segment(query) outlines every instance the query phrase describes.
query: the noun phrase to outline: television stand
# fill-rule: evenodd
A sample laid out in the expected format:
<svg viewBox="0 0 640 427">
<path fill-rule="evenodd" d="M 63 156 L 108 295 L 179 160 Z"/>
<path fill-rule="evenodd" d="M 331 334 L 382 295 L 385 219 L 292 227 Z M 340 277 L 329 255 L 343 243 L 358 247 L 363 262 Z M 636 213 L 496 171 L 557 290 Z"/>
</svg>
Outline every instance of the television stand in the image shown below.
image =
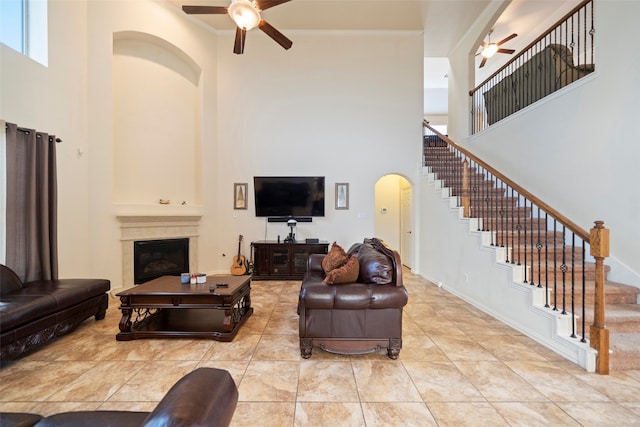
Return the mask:
<svg viewBox="0 0 640 427">
<path fill-rule="evenodd" d="M 329 243 L 322 241 L 317 243 L 295 242 L 289 242 L 279 243 L 276 241 L 257 241 L 251 243 L 253 253 L 254 269 L 252 280 L 302 280 L 307 268 L 307 263 L 309 255 L 314 253 L 325 254 L 328 252 Z"/>
</svg>

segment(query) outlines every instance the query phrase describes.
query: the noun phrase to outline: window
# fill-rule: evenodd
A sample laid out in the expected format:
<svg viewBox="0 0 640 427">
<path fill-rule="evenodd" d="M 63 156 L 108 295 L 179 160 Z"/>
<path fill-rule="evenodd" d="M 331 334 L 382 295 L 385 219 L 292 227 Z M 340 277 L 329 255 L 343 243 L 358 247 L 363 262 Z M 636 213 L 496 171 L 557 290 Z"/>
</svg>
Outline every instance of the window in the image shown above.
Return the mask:
<svg viewBox="0 0 640 427">
<path fill-rule="evenodd" d="M 47 0 L 0 0 L 0 42 L 46 66 L 48 62 L 47 11 Z"/>
</svg>

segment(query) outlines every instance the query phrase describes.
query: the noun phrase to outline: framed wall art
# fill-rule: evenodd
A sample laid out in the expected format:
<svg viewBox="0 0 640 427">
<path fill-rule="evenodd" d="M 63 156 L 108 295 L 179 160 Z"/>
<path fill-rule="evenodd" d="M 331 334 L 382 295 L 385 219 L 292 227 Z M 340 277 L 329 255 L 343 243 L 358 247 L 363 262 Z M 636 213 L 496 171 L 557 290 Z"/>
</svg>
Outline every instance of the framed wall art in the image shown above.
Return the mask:
<svg viewBox="0 0 640 427">
<path fill-rule="evenodd" d="M 345 210 L 349 209 L 349 183 L 335 183 L 335 210 Z"/>
<path fill-rule="evenodd" d="M 247 197 L 248 183 L 234 183 L 234 209 L 242 209 L 247 210 Z"/>
</svg>

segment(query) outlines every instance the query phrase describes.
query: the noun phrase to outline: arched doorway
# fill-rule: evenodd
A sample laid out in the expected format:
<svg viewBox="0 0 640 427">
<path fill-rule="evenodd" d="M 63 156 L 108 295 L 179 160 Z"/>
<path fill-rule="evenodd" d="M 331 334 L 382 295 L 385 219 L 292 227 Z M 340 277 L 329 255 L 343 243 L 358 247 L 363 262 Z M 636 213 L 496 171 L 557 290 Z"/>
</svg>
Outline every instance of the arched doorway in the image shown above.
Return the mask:
<svg viewBox="0 0 640 427">
<path fill-rule="evenodd" d="M 375 201 L 374 218 L 375 236 L 381 238 L 391 247 L 399 252 L 403 265 L 411 268 L 413 256 L 413 219 L 412 196 L 413 188 L 410 182 L 402 176 L 397 174 L 390 174 L 382 177 L 375 183 Z"/>
</svg>

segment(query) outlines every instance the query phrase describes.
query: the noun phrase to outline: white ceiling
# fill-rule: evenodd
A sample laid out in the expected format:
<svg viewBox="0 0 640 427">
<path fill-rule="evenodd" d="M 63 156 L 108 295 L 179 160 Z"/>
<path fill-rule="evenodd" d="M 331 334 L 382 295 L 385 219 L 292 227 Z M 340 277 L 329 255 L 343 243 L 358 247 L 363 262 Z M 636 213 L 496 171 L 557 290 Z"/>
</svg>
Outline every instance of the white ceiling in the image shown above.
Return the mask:
<svg viewBox="0 0 640 427">
<path fill-rule="evenodd" d="M 447 55 L 480 13 L 489 4 L 491 0 L 293 0 L 262 12 L 263 18 L 286 35 L 286 30 L 405 30 L 424 31 L 425 43 L 425 57 L 442 57 Z M 193 15 L 219 30 L 231 30 L 236 27 L 227 15 Z M 230 4 L 230 0 L 168 0 L 178 6 L 189 5 L 226 6 Z"/>
<path fill-rule="evenodd" d="M 420 31 L 424 32 L 425 80 L 424 88 L 434 97 L 445 97 L 447 84 L 448 62 L 446 58 L 471 25 L 492 0 L 292 0 L 262 12 L 262 18 L 296 42 L 294 37 L 287 34 L 287 30 L 393 30 Z M 504 47 L 518 49 L 526 46 L 550 25 L 549 17 L 559 17 L 581 0 L 513 0 L 494 25 L 492 40 L 498 41 L 512 33 L 517 33 L 518 37 L 508 42 Z M 233 21 L 226 15 L 191 15 L 218 30 L 227 31 L 235 29 Z M 509 59 L 511 55 L 496 55 L 477 73 L 476 80 L 482 81 Z M 180 8 L 185 5 L 228 6 L 232 0 L 167 0 Z M 438 100 L 438 111 L 446 107 L 446 100 Z M 476 66 L 481 61 L 477 57 Z"/>
</svg>

